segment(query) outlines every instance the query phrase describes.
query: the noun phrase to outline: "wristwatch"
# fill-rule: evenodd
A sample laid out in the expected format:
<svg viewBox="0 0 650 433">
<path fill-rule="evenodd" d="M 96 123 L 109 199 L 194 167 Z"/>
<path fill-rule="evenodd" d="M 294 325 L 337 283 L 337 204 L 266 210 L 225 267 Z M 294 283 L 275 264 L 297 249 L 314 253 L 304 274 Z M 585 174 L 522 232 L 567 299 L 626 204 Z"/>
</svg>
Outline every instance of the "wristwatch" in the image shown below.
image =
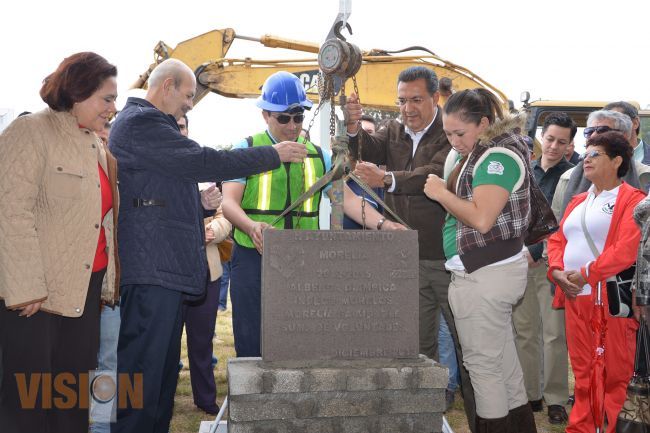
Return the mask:
<svg viewBox="0 0 650 433">
<path fill-rule="evenodd" d="M 393 176 L 391 172 L 385 172 L 384 175 L 383 179 L 383 183 L 385 188 L 390 188 L 393 182 Z"/>
</svg>

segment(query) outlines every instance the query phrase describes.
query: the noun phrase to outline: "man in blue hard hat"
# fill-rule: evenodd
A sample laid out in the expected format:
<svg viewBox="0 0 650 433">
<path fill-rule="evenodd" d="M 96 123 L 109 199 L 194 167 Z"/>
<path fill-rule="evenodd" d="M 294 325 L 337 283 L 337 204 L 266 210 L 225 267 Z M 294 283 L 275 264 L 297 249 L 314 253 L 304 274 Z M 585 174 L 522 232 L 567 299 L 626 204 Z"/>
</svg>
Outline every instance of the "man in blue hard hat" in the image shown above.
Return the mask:
<svg viewBox="0 0 650 433">
<path fill-rule="evenodd" d="M 293 74 L 282 71 L 270 76 L 263 85 L 262 93 L 256 102 L 267 125 L 267 129 L 243 140 L 233 147 L 238 148 L 270 146 L 277 142 L 288 140 L 304 143 L 307 149 L 307 156 L 302 164 L 288 163 L 274 170 L 223 183 L 223 210 L 226 217 L 235 226 L 234 237 L 235 245 L 231 260 L 231 299 L 233 307 L 233 330 L 237 357 L 260 357 L 261 305 L 261 274 L 262 232 L 268 228 L 285 229 L 318 230 L 321 192 L 316 193 L 271 228 L 271 223 L 294 201 L 308 189 L 331 168 L 331 157 L 329 153 L 300 136 L 305 111 L 312 107 L 300 80 Z M 369 206 L 365 208 L 365 224 L 372 229 L 398 229 L 403 227 L 384 219 L 381 214 Z M 363 222 L 361 216 L 361 199 L 346 187 L 344 194 L 344 208 L 347 214 L 358 222 Z"/>
</svg>

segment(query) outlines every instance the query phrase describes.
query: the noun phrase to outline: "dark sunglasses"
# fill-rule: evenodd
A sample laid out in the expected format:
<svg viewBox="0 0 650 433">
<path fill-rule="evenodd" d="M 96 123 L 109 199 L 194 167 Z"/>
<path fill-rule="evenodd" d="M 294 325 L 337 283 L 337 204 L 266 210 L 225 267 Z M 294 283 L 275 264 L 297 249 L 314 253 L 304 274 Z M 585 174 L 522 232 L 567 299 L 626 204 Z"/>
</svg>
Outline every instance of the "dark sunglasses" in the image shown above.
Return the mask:
<svg viewBox="0 0 650 433">
<path fill-rule="evenodd" d="M 590 159 L 596 158 L 602 155 L 606 155 L 606 152 L 602 152 L 597 150 L 592 150 L 590 151 L 586 151 L 583 157 L 583 159 L 591 158 Z"/>
<path fill-rule="evenodd" d="M 276 119 L 278 123 L 283 124 L 288 124 L 292 119 L 294 123 L 299 124 L 303 122 L 305 117 L 303 113 L 300 114 L 291 115 L 285 114 L 280 114 L 276 116 L 271 116 Z"/>
<path fill-rule="evenodd" d="M 606 126 L 599 126 L 595 127 L 588 127 L 584 129 L 583 133 L 585 138 L 589 138 L 594 132 L 601 134 L 611 131 L 620 131 L 620 129 L 610 128 L 612 127 Z"/>
</svg>

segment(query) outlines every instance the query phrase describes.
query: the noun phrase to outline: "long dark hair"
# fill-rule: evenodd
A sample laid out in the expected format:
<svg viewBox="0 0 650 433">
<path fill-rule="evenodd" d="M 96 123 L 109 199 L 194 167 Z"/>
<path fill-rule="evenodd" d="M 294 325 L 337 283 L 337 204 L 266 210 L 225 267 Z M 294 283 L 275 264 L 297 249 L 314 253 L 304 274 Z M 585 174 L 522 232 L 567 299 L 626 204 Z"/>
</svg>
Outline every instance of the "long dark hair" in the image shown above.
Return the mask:
<svg viewBox="0 0 650 433">
<path fill-rule="evenodd" d="M 92 52 L 79 52 L 64 59 L 54 72 L 45 78 L 39 95 L 49 107 L 56 111 L 70 111 L 75 103 L 83 101 L 90 97 L 101 85 L 106 78 L 117 76 L 117 68 L 100 55 Z"/>
<path fill-rule="evenodd" d="M 445 115 L 456 114 L 464 122 L 472 123 L 479 125 L 483 116 L 487 118 L 491 125 L 498 119 L 503 119 L 503 112 L 499 101 L 494 94 L 483 88 L 477 88 L 475 89 L 468 89 L 452 94 L 447 100 L 443 108 Z M 467 156 L 464 156 L 450 174 L 447 183 L 447 189 L 455 194 L 455 186 Z"/>
</svg>

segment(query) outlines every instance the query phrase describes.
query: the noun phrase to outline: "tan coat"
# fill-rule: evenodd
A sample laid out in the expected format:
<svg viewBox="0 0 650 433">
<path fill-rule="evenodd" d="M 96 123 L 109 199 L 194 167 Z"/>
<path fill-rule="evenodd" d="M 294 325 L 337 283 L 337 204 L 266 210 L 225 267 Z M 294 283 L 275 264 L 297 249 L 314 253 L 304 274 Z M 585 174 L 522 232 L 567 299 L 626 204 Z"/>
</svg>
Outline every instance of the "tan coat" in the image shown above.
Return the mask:
<svg viewBox="0 0 650 433">
<path fill-rule="evenodd" d="M 119 199 L 116 186 L 117 163 L 96 135 L 88 129 L 79 128 L 75 117 L 66 112 L 57 112 L 48 108 L 35 114 L 18 118 L 0 135 L 0 295 L 7 307 L 14 308 L 43 300 L 42 310 L 69 317 L 82 316 L 98 240 L 100 224 L 104 226 L 108 244 L 109 264 L 102 290 L 102 299 L 111 304 L 117 298 L 119 274 L 115 229 Z M 98 161 L 107 173 L 112 187 L 115 212 L 111 211 L 101 221 L 101 200 Z"/>
<path fill-rule="evenodd" d="M 215 239 L 206 245 L 206 252 L 210 276 L 210 281 L 215 281 L 222 276 L 223 270 L 217 245 L 228 237 L 232 229 L 232 225 L 223 215 L 222 209 L 220 206 L 215 216 L 205 219 L 205 229 L 211 228 L 215 236 Z"/>
</svg>

